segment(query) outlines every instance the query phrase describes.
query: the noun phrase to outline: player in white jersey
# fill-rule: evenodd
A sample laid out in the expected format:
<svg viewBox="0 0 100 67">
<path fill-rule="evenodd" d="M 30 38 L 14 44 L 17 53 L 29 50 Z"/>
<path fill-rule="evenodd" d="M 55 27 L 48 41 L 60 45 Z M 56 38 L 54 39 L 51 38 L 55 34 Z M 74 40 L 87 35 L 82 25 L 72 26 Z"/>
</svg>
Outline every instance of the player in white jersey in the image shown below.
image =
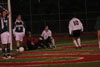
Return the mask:
<svg viewBox="0 0 100 67">
<path fill-rule="evenodd" d="M 21 15 L 18 15 L 17 19 L 16 19 L 14 27 L 13 32 L 16 42 L 17 48 L 17 52 L 20 46 L 20 41 L 22 44 L 23 38 L 25 35 L 25 29 L 23 21 L 21 19 Z"/>
<path fill-rule="evenodd" d="M 48 26 L 45 26 L 45 28 L 41 35 L 41 36 L 45 42 L 45 45 L 49 48 L 50 47 L 48 43 L 52 43 L 54 45 L 51 47 L 56 48 L 55 41 L 53 37 L 52 38 L 52 34 L 51 30 L 49 30 Z"/>
<path fill-rule="evenodd" d="M 68 25 L 69 31 L 69 33 L 72 37 L 74 43 L 76 47 L 77 48 L 81 48 L 82 47 L 81 44 L 80 35 L 82 31 L 83 33 L 83 27 L 82 22 L 77 18 L 76 17 L 72 18 L 69 22 L 69 27 Z"/>
</svg>

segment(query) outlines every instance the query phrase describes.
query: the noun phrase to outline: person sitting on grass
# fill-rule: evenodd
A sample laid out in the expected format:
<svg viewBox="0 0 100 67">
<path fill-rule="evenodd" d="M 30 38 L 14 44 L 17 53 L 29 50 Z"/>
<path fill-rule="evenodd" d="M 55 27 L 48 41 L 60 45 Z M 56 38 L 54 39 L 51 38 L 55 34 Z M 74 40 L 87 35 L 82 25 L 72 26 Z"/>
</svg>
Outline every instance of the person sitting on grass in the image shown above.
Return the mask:
<svg viewBox="0 0 100 67">
<path fill-rule="evenodd" d="M 52 43 L 52 48 L 56 48 L 55 41 L 52 35 L 52 33 L 48 26 L 45 26 L 45 27 L 41 35 L 41 38 L 44 44 L 47 48 L 51 48 L 50 47 L 49 43 Z"/>
<path fill-rule="evenodd" d="M 31 32 L 28 32 L 28 36 L 23 40 L 24 46 L 24 47 L 27 46 L 28 48 L 28 50 L 34 50 L 39 48 L 37 47 L 46 48 L 42 45 L 41 40 L 34 39 L 31 34 Z"/>
</svg>

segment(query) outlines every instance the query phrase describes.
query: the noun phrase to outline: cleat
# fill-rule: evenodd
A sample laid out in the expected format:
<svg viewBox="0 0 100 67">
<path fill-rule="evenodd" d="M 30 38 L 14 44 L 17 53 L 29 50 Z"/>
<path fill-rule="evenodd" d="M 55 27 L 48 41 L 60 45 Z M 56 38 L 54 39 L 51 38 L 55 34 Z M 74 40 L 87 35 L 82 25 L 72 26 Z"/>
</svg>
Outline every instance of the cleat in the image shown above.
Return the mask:
<svg viewBox="0 0 100 67">
<path fill-rule="evenodd" d="M 8 59 L 11 59 L 12 58 L 10 54 L 7 55 Z"/>
<path fill-rule="evenodd" d="M 82 48 L 82 46 L 79 46 L 79 48 Z"/>
<path fill-rule="evenodd" d="M 19 51 L 19 49 L 16 49 L 17 54 Z"/>
<path fill-rule="evenodd" d="M 4 59 L 8 59 L 9 58 L 5 55 L 4 54 L 2 58 Z"/>
<path fill-rule="evenodd" d="M 75 47 L 75 49 L 78 49 L 80 47 Z"/>
<path fill-rule="evenodd" d="M 56 48 L 56 46 L 52 46 L 52 48 Z"/>
</svg>

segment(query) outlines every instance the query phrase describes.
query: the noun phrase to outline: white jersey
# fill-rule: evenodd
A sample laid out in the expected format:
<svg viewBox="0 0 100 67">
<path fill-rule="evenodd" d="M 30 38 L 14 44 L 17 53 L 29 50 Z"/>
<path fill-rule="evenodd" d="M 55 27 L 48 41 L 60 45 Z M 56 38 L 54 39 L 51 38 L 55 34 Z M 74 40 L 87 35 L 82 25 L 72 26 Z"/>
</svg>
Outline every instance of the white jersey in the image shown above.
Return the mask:
<svg viewBox="0 0 100 67">
<path fill-rule="evenodd" d="M 44 39 L 45 40 L 49 37 L 53 36 L 52 35 L 52 34 L 51 30 L 48 30 L 47 32 L 44 30 L 41 35 Z"/>
<path fill-rule="evenodd" d="M 79 30 L 83 31 L 83 27 L 82 23 L 79 19 L 74 17 L 74 18 L 71 19 L 69 23 L 69 28 L 68 26 L 69 30 L 69 34 L 73 34 L 71 33 L 75 30 Z"/>
</svg>

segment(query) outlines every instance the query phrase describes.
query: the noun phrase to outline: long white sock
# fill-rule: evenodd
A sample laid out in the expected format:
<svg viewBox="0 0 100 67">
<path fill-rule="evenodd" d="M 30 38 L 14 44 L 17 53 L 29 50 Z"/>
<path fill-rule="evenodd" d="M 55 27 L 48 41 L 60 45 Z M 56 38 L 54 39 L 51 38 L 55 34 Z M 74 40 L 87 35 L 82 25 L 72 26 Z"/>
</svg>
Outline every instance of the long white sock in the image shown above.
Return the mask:
<svg viewBox="0 0 100 67">
<path fill-rule="evenodd" d="M 100 48 L 100 40 L 99 42 L 99 50 Z"/>
<path fill-rule="evenodd" d="M 81 41 L 79 37 L 77 40 L 79 46 L 81 46 Z"/>
<path fill-rule="evenodd" d="M 56 47 L 55 42 L 55 40 L 51 40 L 52 44 L 52 45 Z"/>
<path fill-rule="evenodd" d="M 77 40 L 73 40 L 74 43 L 77 48 L 78 46 L 78 45 L 76 41 Z"/>
</svg>

